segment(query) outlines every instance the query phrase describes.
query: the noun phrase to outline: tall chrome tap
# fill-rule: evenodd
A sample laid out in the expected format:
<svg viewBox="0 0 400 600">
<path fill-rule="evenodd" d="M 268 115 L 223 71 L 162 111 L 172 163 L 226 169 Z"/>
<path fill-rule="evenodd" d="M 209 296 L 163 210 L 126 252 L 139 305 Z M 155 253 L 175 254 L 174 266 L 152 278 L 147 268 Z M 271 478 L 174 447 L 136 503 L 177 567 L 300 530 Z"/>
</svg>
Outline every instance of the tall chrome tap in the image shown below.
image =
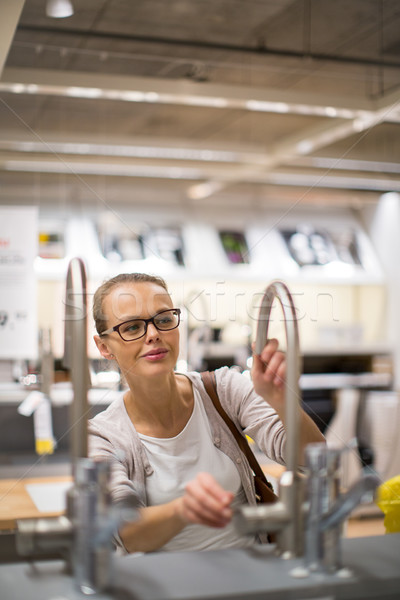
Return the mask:
<svg viewBox="0 0 400 600">
<path fill-rule="evenodd" d="M 70 370 L 73 390 L 70 425 L 72 460 L 74 484 L 67 496 L 67 516 L 48 519 L 32 519 L 17 522 L 17 549 L 20 554 L 30 556 L 47 552 L 60 552 L 66 555 L 72 567 L 77 586 L 86 595 L 108 588 L 111 580 L 111 535 L 117 524 L 116 516 L 111 509 L 111 502 L 108 486 L 110 474 L 110 464 L 106 461 L 94 461 L 88 458 L 87 425 L 89 410 L 88 400 L 89 374 L 87 354 L 87 311 L 86 274 L 83 261 L 79 258 L 73 258 L 69 263 L 66 286 L 65 337 L 65 355 L 64 364 Z"/>
<path fill-rule="evenodd" d="M 70 262 L 67 274 L 65 304 L 64 366 L 70 370 L 73 392 L 73 400 L 71 404 L 70 423 L 71 454 L 74 484 L 68 495 L 67 510 L 74 532 L 71 556 L 74 574 L 78 588 L 84 593 L 90 594 L 104 589 L 111 583 L 111 536 L 101 535 L 101 529 L 109 530 L 112 519 L 111 498 L 109 493 L 110 463 L 106 461 L 94 461 L 88 458 L 88 445 L 87 424 L 89 412 L 88 393 L 90 381 L 87 353 L 87 287 L 85 266 L 81 258 L 74 258 Z"/>
<path fill-rule="evenodd" d="M 303 493 L 302 478 L 299 470 L 300 410 L 299 404 L 300 394 L 299 386 L 300 366 L 299 338 L 296 311 L 292 297 L 287 287 L 283 282 L 275 281 L 268 286 L 262 299 L 259 315 L 256 338 L 255 352 L 260 354 L 267 340 L 272 307 L 276 298 L 279 302 L 283 312 L 287 344 L 287 360 L 285 389 L 286 441 L 286 470 L 281 477 L 279 485 L 279 502 L 272 505 L 244 506 L 239 509 L 235 516 L 235 524 L 239 531 L 244 534 L 256 533 L 263 530 L 271 532 L 277 531 L 277 548 L 280 553 L 287 558 L 298 556 L 303 552 L 303 532 L 302 505 Z"/>
<path fill-rule="evenodd" d="M 305 451 L 307 476 L 307 513 L 305 527 L 305 567 L 310 571 L 334 573 L 342 568 L 340 539 L 343 522 L 360 502 L 366 493 L 373 492 L 380 483 L 378 476 L 371 474 L 363 475 L 345 494 L 340 494 L 340 458 L 345 449 L 328 448 L 324 443 L 314 443 L 308 445 Z"/>
<path fill-rule="evenodd" d="M 305 567 L 301 577 L 313 571 L 333 573 L 341 569 L 340 543 L 341 525 L 367 492 L 372 493 L 379 484 L 379 478 L 372 474 L 365 475 L 344 494 L 339 493 L 339 470 L 340 456 L 344 450 L 329 449 L 325 443 L 309 444 L 306 449 L 306 461 L 305 478 L 300 472 L 299 458 L 300 422 L 300 391 L 299 387 L 300 361 L 298 331 L 296 313 L 292 297 L 286 285 L 278 281 L 269 285 L 262 300 L 258 324 L 255 351 L 260 354 L 267 339 L 272 305 L 276 297 L 280 302 L 284 316 L 287 341 L 287 372 L 285 390 L 285 406 L 287 441 L 286 446 L 286 469 L 279 482 L 279 501 L 274 504 L 240 507 L 234 517 L 237 528 L 242 534 L 254 534 L 262 531 L 277 532 L 277 548 L 283 557 L 288 558 L 304 555 Z M 307 502 L 305 496 L 305 487 L 307 487 Z"/>
<path fill-rule="evenodd" d="M 83 261 L 79 258 L 74 258 L 70 261 L 67 273 L 65 299 L 64 346 L 63 366 L 70 371 L 73 394 L 73 400 L 70 407 L 70 433 L 72 466 L 74 471 L 80 458 L 86 458 L 88 450 L 87 441 L 87 424 L 89 409 L 87 396 L 90 383 L 87 353 L 87 310 L 86 273 Z"/>
</svg>

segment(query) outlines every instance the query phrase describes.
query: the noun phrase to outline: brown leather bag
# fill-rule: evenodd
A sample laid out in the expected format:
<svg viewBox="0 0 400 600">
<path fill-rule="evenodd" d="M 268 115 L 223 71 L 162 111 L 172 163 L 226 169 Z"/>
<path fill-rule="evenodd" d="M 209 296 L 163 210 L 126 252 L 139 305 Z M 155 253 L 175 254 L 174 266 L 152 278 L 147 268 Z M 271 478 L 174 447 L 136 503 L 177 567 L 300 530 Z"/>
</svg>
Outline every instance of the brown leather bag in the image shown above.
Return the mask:
<svg viewBox="0 0 400 600">
<path fill-rule="evenodd" d="M 209 371 L 205 371 L 200 373 L 205 389 L 216 409 L 227 425 L 238 444 L 240 449 L 246 457 L 254 475 L 254 482 L 255 486 L 257 503 L 273 503 L 278 501 L 278 497 L 274 493 L 272 484 L 267 479 L 255 457 L 249 445 L 245 436 L 239 431 L 234 423 L 224 410 L 220 402 L 217 391 L 215 373 Z"/>
</svg>

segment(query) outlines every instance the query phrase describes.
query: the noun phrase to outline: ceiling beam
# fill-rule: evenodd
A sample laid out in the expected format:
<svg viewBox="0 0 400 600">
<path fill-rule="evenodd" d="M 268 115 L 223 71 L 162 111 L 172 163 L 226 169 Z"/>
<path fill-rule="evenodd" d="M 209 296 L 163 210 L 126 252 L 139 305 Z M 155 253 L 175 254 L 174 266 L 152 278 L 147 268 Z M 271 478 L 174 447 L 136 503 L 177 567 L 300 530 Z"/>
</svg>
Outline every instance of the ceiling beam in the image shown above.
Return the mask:
<svg viewBox="0 0 400 600">
<path fill-rule="evenodd" d="M 400 110 L 400 89 L 388 96 L 386 101 L 376 105 L 374 110 L 365 111 L 363 115 L 348 120 L 340 119 L 335 121 L 329 120 L 301 132 L 293 136 L 289 136 L 274 147 L 270 148 L 269 154 L 265 156 L 264 165 L 260 164 L 253 166 L 239 168 L 226 179 L 217 181 L 202 182 L 189 187 L 187 191 L 189 198 L 194 199 L 204 198 L 220 190 L 225 186 L 247 180 L 251 177 L 255 177 L 259 171 L 270 171 L 276 167 L 290 163 L 297 157 L 308 155 L 322 148 L 356 134 L 360 135 L 364 132 L 389 118 Z M 337 164 L 339 169 L 341 157 L 337 157 Z M 342 153 L 344 159 L 347 153 Z"/>
<path fill-rule="evenodd" d="M 30 137 L 13 135 L 13 131 L 3 130 L 0 142 L 0 156 L 21 156 L 28 154 L 37 155 L 50 154 L 61 157 L 110 157 L 114 159 L 144 159 L 148 161 L 174 161 L 189 165 L 197 163 L 203 163 L 243 165 L 249 164 L 253 165 L 265 164 L 265 149 L 256 146 L 250 147 L 239 144 L 229 145 L 229 149 L 209 143 L 203 146 L 186 146 L 184 140 L 177 138 L 155 144 L 154 138 L 135 138 L 135 144 L 130 144 L 118 138 L 107 138 L 107 142 L 99 142 L 97 135 L 63 133 L 63 141 L 59 141 L 60 136 L 51 132 L 47 132 L 35 140 Z M 294 168 L 325 169 L 331 171 L 340 170 L 400 175 L 400 163 L 375 160 L 341 158 L 315 155 L 297 157 L 287 164 Z"/>
<path fill-rule="evenodd" d="M 198 55 L 199 51 L 215 52 L 217 55 L 222 51 L 225 55 L 230 53 L 235 55 L 242 54 L 248 54 L 265 58 L 285 58 L 296 59 L 300 61 L 308 60 L 314 63 L 323 63 L 323 69 L 327 62 L 340 65 L 347 64 L 368 67 L 378 67 L 399 68 L 400 64 L 393 59 L 389 60 L 380 55 L 376 58 L 349 55 L 314 52 L 311 48 L 298 50 L 273 47 L 269 45 L 258 43 L 250 45 L 239 45 L 232 43 L 218 43 L 204 40 L 186 39 L 174 39 L 170 37 L 160 37 L 134 34 L 130 32 L 125 34 L 120 32 L 108 32 L 91 29 L 85 32 L 85 38 L 89 40 L 101 40 L 107 44 L 124 41 L 131 43 L 142 44 L 144 48 L 148 46 L 163 46 L 169 49 L 173 47 L 185 49 L 186 63 L 194 63 L 203 62 L 207 65 L 210 61 L 215 64 L 216 60 L 213 56 L 210 60 L 199 60 Z M 38 25 L 25 25 L 19 26 L 19 31 L 47 36 L 59 35 L 61 30 L 57 27 Z M 67 38 L 79 38 L 83 35 L 81 29 L 68 27 L 62 30 L 62 35 Z M 284 11 L 283 0 L 280 0 L 278 11 Z M 196 52 L 196 56 L 191 55 L 190 52 Z M 293 0 L 286 0 L 287 5 Z"/>
<path fill-rule="evenodd" d="M 147 77 L 135 77 L 82 72 L 39 69 L 5 68 L 0 84 L 0 91 L 23 94 L 34 94 L 62 96 L 74 98 L 99 99 L 159 104 L 170 104 L 227 109 L 234 109 L 281 114 L 296 114 L 329 118 L 342 118 L 347 119 L 362 118 L 366 114 L 377 111 L 377 102 L 362 95 L 358 98 L 337 96 L 269 88 L 261 88 L 182 80 Z M 390 115 L 397 120 L 398 116 Z"/>
<path fill-rule="evenodd" d="M 155 159 L 151 160 L 130 159 L 120 160 L 102 160 L 94 156 L 74 156 L 55 154 L 38 155 L 29 157 L 21 156 L 21 153 L 0 152 L 0 171 L 51 174 L 63 174 L 79 178 L 86 175 L 100 175 L 104 177 L 155 179 L 162 179 L 188 182 L 203 179 L 204 190 L 209 185 L 214 194 L 224 188 L 231 180 L 232 173 L 240 169 L 240 165 L 228 165 L 211 163 L 187 162 Z M 251 176 L 236 183 L 245 183 L 259 185 L 273 185 L 287 187 L 329 188 L 376 191 L 382 193 L 389 191 L 400 191 L 400 173 L 358 173 L 354 171 L 337 171 L 325 168 L 303 168 L 300 174 L 297 168 L 288 167 L 284 170 L 252 171 Z M 192 200 L 199 200 L 201 196 L 193 196 Z M 212 194 L 205 194 L 205 198 Z"/>
<path fill-rule="evenodd" d="M 20 17 L 25 1 L 26 0 L 2 0 L 1 5 L 0 36 L 0 77 L 3 70 L 14 36 Z"/>
</svg>

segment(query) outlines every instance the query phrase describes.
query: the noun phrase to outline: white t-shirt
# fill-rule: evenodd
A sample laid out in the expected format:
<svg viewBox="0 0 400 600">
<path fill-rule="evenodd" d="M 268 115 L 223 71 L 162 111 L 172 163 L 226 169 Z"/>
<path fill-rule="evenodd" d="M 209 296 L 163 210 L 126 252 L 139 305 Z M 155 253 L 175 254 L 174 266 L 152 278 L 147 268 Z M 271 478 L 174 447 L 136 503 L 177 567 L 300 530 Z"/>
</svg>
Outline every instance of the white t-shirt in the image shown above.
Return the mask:
<svg viewBox="0 0 400 600">
<path fill-rule="evenodd" d="M 246 501 L 239 474 L 233 461 L 213 444 L 209 422 L 201 399 L 196 389 L 194 389 L 194 407 L 191 417 L 183 430 L 174 438 L 156 438 L 138 434 L 145 447 L 149 461 L 155 471 L 145 479 L 148 505 L 157 505 L 169 502 L 184 494 L 185 484 L 194 479 L 199 472 L 209 472 L 225 490 L 231 491 L 236 495 L 232 504 L 233 509 Z M 255 538 L 239 536 L 232 523 L 221 529 L 195 524 L 190 524 L 160 549 L 172 551 L 218 549 L 251 546 Z"/>
</svg>

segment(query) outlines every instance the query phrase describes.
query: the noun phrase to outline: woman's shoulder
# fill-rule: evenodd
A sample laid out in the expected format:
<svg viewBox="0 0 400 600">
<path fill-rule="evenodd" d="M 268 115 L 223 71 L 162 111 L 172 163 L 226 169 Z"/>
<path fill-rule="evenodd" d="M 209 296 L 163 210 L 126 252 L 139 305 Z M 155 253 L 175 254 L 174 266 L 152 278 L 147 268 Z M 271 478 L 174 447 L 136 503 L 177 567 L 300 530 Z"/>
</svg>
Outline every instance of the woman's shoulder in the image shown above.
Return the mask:
<svg viewBox="0 0 400 600">
<path fill-rule="evenodd" d="M 140 441 L 136 432 L 126 412 L 122 393 L 120 397 L 114 400 L 107 409 L 99 413 L 94 417 L 88 421 L 88 431 L 89 451 L 91 456 L 102 457 L 118 457 L 118 461 L 126 463 L 133 460 L 134 451 L 140 445 Z"/>
<path fill-rule="evenodd" d="M 230 380 L 237 377 L 241 378 L 245 376 L 238 372 L 237 368 L 233 367 L 224 366 L 219 368 L 218 368 L 213 371 L 216 375 L 217 381 L 221 381 Z M 201 372 L 197 371 L 190 371 L 183 373 L 179 374 L 184 375 L 190 379 L 191 381 L 196 383 L 201 382 Z"/>
<path fill-rule="evenodd" d="M 224 404 L 226 398 L 230 400 L 234 397 L 241 398 L 253 391 L 253 386 L 250 377 L 243 373 L 240 372 L 235 368 L 224 366 L 214 370 L 218 394 L 221 402 Z M 200 392 L 204 390 L 201 378 L 201 373 L 192 371 L 185 374 L 191 381 L 194 387 L 200 391 Z"/>
<path fill-rule="evenodd" d="M 253 385 L 248 371 L 241 372 L 235 367 L 221 367 L 223 368 L 216 369 L 215 372 L 217 386 L 222 392 L 226 389 L 230 391 L 233 389 L 240 392 L 246 392 L 253 389 Z"/>
<path fill-rule="evenodd" d="M 121 427 L 126 419 L 126 412 L 123 399 L 123 392 L 118 398 L 117 398 L 104 410 L 99 413 L 88 421 L 89 432 L 93 433 L 97 431 L 109 430 Z"/>
</svg>

